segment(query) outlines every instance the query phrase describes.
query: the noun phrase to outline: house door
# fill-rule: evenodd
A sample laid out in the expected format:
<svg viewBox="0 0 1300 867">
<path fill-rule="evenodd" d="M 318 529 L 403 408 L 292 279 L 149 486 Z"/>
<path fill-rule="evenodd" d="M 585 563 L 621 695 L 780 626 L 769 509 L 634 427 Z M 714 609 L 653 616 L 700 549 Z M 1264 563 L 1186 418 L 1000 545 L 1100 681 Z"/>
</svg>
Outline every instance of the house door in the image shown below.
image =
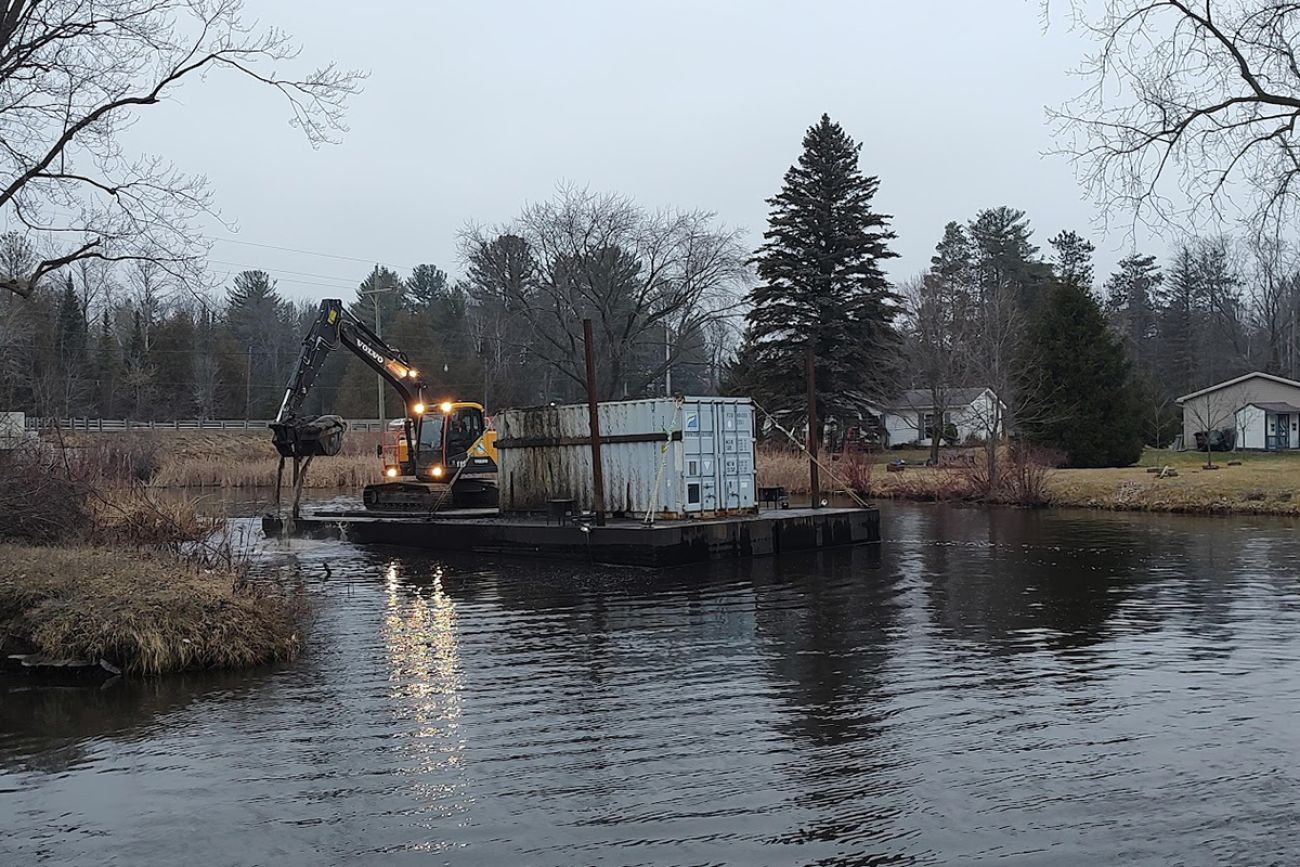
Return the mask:
<svg viewBox="0 0 1300 867">
<path fill-rule="evenodd" d="M 1271 450 L 1286 449 L 1290 447 L 1290 414 L 1285 414 L 1268 415 L 1266 435 L 1266 449 Z"/>
</svg>

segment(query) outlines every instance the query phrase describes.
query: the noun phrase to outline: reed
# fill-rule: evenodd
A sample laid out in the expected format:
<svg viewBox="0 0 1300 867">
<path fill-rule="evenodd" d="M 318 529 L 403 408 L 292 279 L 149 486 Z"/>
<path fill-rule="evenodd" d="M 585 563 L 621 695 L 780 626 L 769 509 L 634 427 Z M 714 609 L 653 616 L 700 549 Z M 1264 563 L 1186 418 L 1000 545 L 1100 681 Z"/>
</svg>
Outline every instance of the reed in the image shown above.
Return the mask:
<svg viewBox="0 0 1300 867">
<path fill-rule="evenodd" d="M 134 431 L 125 433 L 75 433 L 51 441 L 50 445 L 75 478 L 102 488 L 129 486 L 141 482 L 164 488 L 242 488 L 274 486 L 280 460 L 266 431 Z M 358 488 L 380 479 L 380 463 L 375 451 L 380 437 L 375 433 L 353 432 L 345 437 L 343 451 L 337 456 L 316 458 L 311 464 L 305 488 Z M 291 469 L 286 463 L 285 476 L 287 485 Z"/>
<path fill-rule="evenodd" d="M 184 456 L 167 460 L 152 481 L 153 486 L 171 488 L 235 488 L 268 487 L 277 484 L 278 457 L 261 457 L 234 462 L 215 456 Z M 379 460 L 372 454 L 368 456 L 342 455 L 314 459 L 308 472 L 305 488 L 359 488 L 381 479 Z M 284 481 L 286 487 L 290 481 L 290 469 L 286 463 Z"/>
</svg>

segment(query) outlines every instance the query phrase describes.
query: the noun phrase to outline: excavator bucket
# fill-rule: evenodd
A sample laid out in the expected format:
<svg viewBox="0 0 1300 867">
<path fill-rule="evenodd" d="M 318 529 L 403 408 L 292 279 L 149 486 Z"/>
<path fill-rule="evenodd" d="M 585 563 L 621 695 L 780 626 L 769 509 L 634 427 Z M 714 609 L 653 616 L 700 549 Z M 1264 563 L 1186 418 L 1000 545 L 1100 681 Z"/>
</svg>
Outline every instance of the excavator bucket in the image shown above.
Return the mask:
<svg viewBox="0 0 1300 867">
<path fill-rule="evenodd" d="M 317 417 L 281 423 L 270 423 L 273 434 L 273 442 L 282 457 L 332 456 L 340 452 L 347 425 L 341 417 L 333 415 L 323 415 Z"/>
</svg>

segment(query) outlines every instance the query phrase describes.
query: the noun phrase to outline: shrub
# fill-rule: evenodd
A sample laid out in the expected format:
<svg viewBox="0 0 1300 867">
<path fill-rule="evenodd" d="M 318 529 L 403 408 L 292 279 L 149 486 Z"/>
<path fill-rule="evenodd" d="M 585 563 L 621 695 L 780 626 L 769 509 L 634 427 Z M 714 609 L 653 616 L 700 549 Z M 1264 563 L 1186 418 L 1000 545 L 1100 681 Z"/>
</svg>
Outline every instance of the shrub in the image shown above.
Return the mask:
<svg viewBox="0 0 1300 867">
<path fill-rule="evenodd" d="M 80 538 L 88 531 L 91 517 L 85 488 L 74 479 L 66 466 L 56 461 L 54 452 L 36 444 L 0 452 L 0 539 L 19 540 L 45 544 Z"/>
</svg>

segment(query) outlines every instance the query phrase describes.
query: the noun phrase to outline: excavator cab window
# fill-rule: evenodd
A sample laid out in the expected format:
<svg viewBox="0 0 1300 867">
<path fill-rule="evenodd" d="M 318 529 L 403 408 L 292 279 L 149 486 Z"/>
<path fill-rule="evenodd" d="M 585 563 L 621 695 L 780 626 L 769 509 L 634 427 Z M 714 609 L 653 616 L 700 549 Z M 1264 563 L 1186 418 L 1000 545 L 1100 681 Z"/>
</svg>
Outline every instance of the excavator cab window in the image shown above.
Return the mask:
<svg viewBox="0 0 1300 867">
<path fill-rule="evenodd" d="M 429 457 L 438 456 L 434 459 L 441 459 L 442 434 L 443 426 L 443 416 L 438 413 L 429 413 L 423 417 L 419 435 L 420 453 L 424 456 Z"/>
<path fill-rule="evenodd" d="M 482 411 L 475 407 L 464 407 L 456 410 L 448 416 L 448 424 L 447 449 L 449 455 L 459 455 L 465 453 L 483 433 L 485 429 Z"/>
</svg>

